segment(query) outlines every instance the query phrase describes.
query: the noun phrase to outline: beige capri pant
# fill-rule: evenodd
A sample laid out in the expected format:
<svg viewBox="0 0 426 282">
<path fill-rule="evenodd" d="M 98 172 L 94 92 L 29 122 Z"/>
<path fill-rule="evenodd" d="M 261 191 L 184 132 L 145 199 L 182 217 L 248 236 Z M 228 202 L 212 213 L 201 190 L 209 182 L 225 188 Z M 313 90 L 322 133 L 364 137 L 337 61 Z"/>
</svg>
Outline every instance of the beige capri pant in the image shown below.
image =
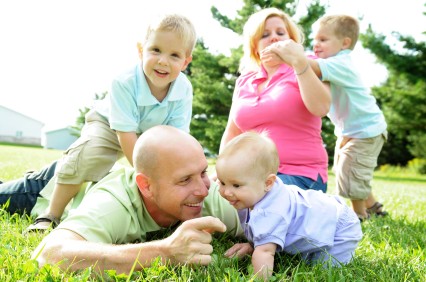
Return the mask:
<svg viewBox="0 0 426 282">
<path fill-rule="evenodd" d="M 111 129 L 108 121 L 94 110 L 90 110 L 85 117 L 86 122 L 82 129 L 80 137 L 65 151 L 63 157 L 58 161 L 56 169 L 57 183 L 64 184 L 80 184 L 86 182 L 96 182 L 102 179 L 110 170 L 114 164 L 119 158 L 124 156 L 115 131 Z"/>
<path fill-rule="evenodd" d="M 387 130 L 381 134 L 375 137 L 362 139 L 339 137 L 336 143 L 333 170 L 336 176 L 336 188 L 340 196 L 354 200 L 365 200 L 371 192 L 371 182 L 374 170 L 377 165 L 377 160 L 387 136 Z"/>
</svg>

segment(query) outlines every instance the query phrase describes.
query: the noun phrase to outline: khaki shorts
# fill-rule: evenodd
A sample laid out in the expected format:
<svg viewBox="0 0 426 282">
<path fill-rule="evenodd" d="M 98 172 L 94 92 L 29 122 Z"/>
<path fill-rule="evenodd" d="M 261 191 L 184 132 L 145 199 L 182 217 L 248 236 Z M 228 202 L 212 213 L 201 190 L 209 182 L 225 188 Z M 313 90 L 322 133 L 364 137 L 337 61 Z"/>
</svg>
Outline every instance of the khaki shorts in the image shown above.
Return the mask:
<svg viewBox="0 0 426 282">
<path fill-rule="evenodd" d="M 363 200 L 367 198 L 371 192 L 371 182 L 374 170 L 377 165 L 377 160 L 387 136 L 386 130 L 385 132 L 376 137 L 361 139 L 354 138 L 350 139 L 343 137 L 337 139 L 335 150 L 333 170 L 336 176 L 336 188 L 340 196 L 354 200 Z"/>
<path fill-rule="evenodd" d="M 81 136 L 65 151 L 63 156 L 58 162 L 56 169 L 57 183 L 66 184 L 80 184 L 84 182 L 91 181 L 96 182 L 103 178 L 109 171 L 117 160 L 123 156 L 123 154 L 115 131 L 111 129 L 107 120 L 92 109 L 85 116 L 86 122 L 82 129 Z"/>
</svg>

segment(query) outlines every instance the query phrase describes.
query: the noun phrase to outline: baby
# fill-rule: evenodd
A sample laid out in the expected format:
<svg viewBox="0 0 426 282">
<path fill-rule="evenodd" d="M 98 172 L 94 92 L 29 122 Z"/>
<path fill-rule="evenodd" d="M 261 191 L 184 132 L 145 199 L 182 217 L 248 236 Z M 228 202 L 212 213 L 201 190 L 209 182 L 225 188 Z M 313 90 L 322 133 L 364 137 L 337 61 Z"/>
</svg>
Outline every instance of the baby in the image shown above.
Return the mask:
<svg viewBox="0 0 426 282">
<path fill-rule="evenodd" d="M 285 185 L 276 175 L 279 162 L 277 150 L 275 144 L 266 136 L 251 132 L 246 132 L 236 137 L 229 142 L 218 157 L 216 165 L 217 178 L 220 183 L 220 195 L 238 210 L 240 221 L 246 237 L 251 242 L 254 249 L 252 256 L 252 263 L 256 274 L 266 279 L 272 275 L 274 262 L 274 256 L 276 252 L 285 252 L 291 254 L 301 254 L 304 259 L 314 263 L 323 263 L 330 261 L 332 265 L 346 264 L 350 262 L 357 246 L 362 237 L 362 232 L 359 219 L 352 209 L 347 206 L 339 197 L 312 190 L 303 190 L 293 185 Z M 236 255 L 238 251 L 251 249 L 238 243 L 227 252 L 228 256 Z"/>
</svg>

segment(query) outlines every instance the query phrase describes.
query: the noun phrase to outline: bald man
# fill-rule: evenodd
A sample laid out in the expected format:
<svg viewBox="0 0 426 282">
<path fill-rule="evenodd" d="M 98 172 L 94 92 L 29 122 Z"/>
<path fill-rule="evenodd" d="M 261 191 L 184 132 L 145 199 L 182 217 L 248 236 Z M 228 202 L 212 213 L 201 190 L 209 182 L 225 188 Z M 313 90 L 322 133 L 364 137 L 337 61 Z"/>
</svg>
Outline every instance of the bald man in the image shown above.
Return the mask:
<svg viewBox="0 0 426 282">
<path fill-rule="evenodd" d="M 236 236 L 242 234 L 236 210 L 220 197 L 216 184 L 210 189 L 210 181 L 207 172 L 208 164 L 201 146 L 197 140 L 189 134 L 170 126 L 157 126 L 145 131 L 138 140 L 133 153 L 133 168 L 124 168 L 109 174 L 99 182 L 88 188 L 83 200 L 77 208 L 70 211 L 68 216 L 49 234 L 42 241 L 34 251 L 32 256 L 42 266 L 47 263 L 53 264 L 62 261 L 59 266 L 64 269 L 75 270 L 93 266 L 98 271 L 114 269 L 119 273 L 128 273 L 134 265 L 139 270 L 150 265 L 154 258 L 161 257 L 164 262 L 208 265 L 210 262 L 213 249 L 211 243 L 213 232 L 231 231 Z M 147 242 L 147 233 L 174 226 L 182 222 L 170 236 L 161 240 Z"/>
</svg>

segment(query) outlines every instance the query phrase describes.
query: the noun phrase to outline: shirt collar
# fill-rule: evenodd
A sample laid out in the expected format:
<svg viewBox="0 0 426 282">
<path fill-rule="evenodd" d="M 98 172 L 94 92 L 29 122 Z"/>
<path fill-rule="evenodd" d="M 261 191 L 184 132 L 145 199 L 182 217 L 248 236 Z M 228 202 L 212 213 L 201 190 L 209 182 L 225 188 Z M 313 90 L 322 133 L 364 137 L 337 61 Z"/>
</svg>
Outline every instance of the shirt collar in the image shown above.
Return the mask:
<svg viewBox="0 0 426 282">
<path fill-rule="evenodd" d="M 166 104 L 170 101 L 174 101 L 183 99 L 186 95 L 185 91 L 186 87 L 185 88 L 183 76 L 186 76 L 182 73 L 180 73 L 176 80 L 171 83 L 169 90 L 165 98 L 162 102 L 159 102 L 152 94 L 145 76 L 142 70 L 142 66 L 140 64 L 137 70 L 137 83 L 140 87 L 136 88 L 139 93 L 138 106 L 149 106 L 159 104 Z"/>
</svg>

